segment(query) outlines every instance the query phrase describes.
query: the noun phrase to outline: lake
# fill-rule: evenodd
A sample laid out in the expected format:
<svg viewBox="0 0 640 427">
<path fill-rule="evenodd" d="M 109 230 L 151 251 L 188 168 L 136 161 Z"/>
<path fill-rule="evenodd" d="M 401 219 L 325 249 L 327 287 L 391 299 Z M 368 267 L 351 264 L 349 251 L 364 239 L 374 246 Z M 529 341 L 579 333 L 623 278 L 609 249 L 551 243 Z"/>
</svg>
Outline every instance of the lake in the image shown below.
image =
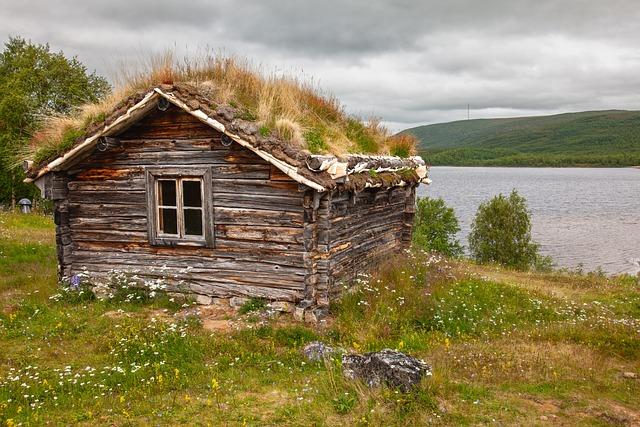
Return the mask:
<svg viewBox="0 0 640 427">
<path fill-rule="evenodd" d="M 442 197 L 450 207 L 454 208 L 461 225 L 460 240 L 467 247 L 467 238 L 473 218 L 480 203 L 500 193 L 507 194 L 514 188 L 526 198 L 532 215 L 533 237 L 541 246 L 541 252 L 552 257 L 557 266 L 574 268 L 582 265 L 584 270 L 589 271 L 599 268 L 610 274 L 625 273 L 637 274 L 640 270 L 640 169 L 624 168 L 514 168 L 483 167 L 431 167 L 429 176 L 434 181 L 430 186 L 421 185 L 418 196 Z"/>
</svg>

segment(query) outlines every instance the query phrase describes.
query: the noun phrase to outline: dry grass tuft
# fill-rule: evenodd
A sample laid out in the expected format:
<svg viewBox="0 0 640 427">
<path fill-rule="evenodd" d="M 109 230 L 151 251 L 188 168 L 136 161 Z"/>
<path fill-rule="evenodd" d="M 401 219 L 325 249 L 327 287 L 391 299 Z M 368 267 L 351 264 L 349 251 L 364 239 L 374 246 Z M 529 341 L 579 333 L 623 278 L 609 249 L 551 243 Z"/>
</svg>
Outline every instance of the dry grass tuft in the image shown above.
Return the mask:
<svg viewBox="0 0 640 427">
<path fill-rule="evenodd" d="M 379 154 L 396 154 L 404 157 L 415 153 L 415 140 L 405 137 L 391 137 L 390 132 L 376 120 L 371 120 L 366 123 L 345 113 L 343 108 L 335 97 L 322 91 L 313 81 L 307 81 L 273 72 L 267 73 L 246 59 L 224 56 L 220 54 L 206 54 L 180 61 L 169 51 L 161 55 L 153 57 L 136 69 L 123 67 L 116 78 L 117 88 L 108 98 L 99 103 L 84 106 L 68 117 L 49 117 L 44 120 L 41 131 L 33 137 L 31 148 L 31 154 L 36 163 L 50 159 L 70 148 L 69 137 L 83 135 L 89 125 L 98 122 L 111 112 L 119 101 L 141 91 L 146 91 L 158 85 L 182 82 L 193 84 L 217 105 L 229 105 L 241 110 L 245 119 L 257 121 L 258 125 L 287 142 L 296 144 L 315 153 L 342 154 L 352 152 Z M 312 142 L 308 141 L 307 135 L 312 135 Z"/>
<path fill-rule="evenodd" d="M 408 134 L 397 134 L 388 139 L 388 143 L 389 153 L 392 155 L 402 157 L 407 157 L 412 156 L 416 154 L 416 149 L 418 141 L 416 137 L 412 135 Z"/>
<path fill-rule="evenodd" d="M 275 123 L 275 129 L 276 135 L 280 138 L 284 140 L 293 142 L 299 144 L 303 144 L 304 140 L 302 129 L 299 123 L 293 119 L 285 118 L 278 118 Z"/>
</svg>

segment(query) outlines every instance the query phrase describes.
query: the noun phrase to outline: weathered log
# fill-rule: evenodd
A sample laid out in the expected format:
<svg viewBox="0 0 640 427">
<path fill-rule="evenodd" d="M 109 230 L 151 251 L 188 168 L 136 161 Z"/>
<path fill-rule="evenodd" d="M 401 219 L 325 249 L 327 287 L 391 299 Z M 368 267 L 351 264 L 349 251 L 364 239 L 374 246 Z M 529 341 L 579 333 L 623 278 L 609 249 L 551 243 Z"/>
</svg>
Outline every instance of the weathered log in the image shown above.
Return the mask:
<svg viewBox="0 0 640 427">
<path fill-rule="evenodd" d="M 213 248 L 176 246 L 177 247 L 157 246 L 151 246 L 149 242 L 137 243 L 103 242 L 81 241 L 75 242 L 78 251 L 109 253 L 128 253 L 150 255 L 164 257 L 196 257 L 204 259 L 205 261 L 219 259 L 234 259 L 242 261 L 259 262 L 297 266 L 303 265 L 304 252 L 294 250 L 284 251 L 280 249 L 264 248 L 259 251 L 249 245 L 237 248 L 223 248 L 219 247 Z"/>
<path fill-rule="evenodd" d="M 298 226 L 302 227 L 304 223 L 303 213 L 297 212 L 258 209 L 238 208 L 218 206 L 214 210 L 214 223 L 219 224 L 258 225 L 256 226 L 272 225 L 290 227 Z"/>
<path fill-rule="evenodd" d="M 214 201 L 214 207 L 218 206 L 242 208 L 257 209 L 274 210 L 290 212 L 303 212 L 302 201 L 301 197 L 258 195 L 248 194 L 226 193 L 218 192 L 214 189 L 213 199 Z"/>
</svg>

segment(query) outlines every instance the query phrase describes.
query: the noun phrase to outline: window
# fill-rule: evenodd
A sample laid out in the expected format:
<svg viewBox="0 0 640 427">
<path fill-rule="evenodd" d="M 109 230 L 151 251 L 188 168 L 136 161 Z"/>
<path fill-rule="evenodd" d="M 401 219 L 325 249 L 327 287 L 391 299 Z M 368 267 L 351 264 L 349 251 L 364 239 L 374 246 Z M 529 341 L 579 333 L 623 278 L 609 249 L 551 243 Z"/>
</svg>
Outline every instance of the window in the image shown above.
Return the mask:
<svg viewBox="0 0 640 427">
<path fill-rule="evenodd" d="M 179 178 L 175 179 L 158 179 L 156 192 L 158 200 L 158 225 L 157 229 L 159 235 L 183 238 L 191 236 L 203 238 L 204 234 L 203 227 L 202 180 L 198 178 Z"/>
<path fill-rule="evenodd" d="M 167 168 L 147 170 L 148 219 L 150 243 L 156 245 L 176 245 L 180 244 L 206 246 L 212 246 L 213 238 L 211 220 L 211 206 L 207 201 L 211 199 L 211 176 L 208 170 L 184 170 Z"/>
</svg>

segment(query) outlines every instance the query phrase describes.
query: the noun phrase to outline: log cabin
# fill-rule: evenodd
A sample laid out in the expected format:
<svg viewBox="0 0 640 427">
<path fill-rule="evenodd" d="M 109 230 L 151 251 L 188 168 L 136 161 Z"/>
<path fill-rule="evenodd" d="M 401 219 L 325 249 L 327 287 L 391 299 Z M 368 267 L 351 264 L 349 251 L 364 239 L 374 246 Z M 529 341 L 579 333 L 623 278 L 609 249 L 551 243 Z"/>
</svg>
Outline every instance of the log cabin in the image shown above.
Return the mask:
<svg viewBox="0 0 640 427">
<path fill-rule="evenodd" d="M 187 83 L 160 84 L 122 100 L 97 123 L 88 126 L 72 145 L 43 161 L 26 163 L 27 181 L 36 183 L 44 197 L 53 201 L 60 280 L 68 280 L 83 271 L 89 273 L 92 284 L 107 280 L 116 271 L 140 278 L 164 281 L 172 292 L 184 292 L 208 303 L 212 298 L 253 297 L 286 302 L 304 316 L 320 317 L 344 285 L 382 260 L 406 248 L 410 242 L 417 186 L 428 181 L 425 163 L 419 156 L 397 157 L 391 155 L 312 153 L 307 149 L 266 133 L 236 105 L 220 104 L 197 86 Z"/>
</svg>

